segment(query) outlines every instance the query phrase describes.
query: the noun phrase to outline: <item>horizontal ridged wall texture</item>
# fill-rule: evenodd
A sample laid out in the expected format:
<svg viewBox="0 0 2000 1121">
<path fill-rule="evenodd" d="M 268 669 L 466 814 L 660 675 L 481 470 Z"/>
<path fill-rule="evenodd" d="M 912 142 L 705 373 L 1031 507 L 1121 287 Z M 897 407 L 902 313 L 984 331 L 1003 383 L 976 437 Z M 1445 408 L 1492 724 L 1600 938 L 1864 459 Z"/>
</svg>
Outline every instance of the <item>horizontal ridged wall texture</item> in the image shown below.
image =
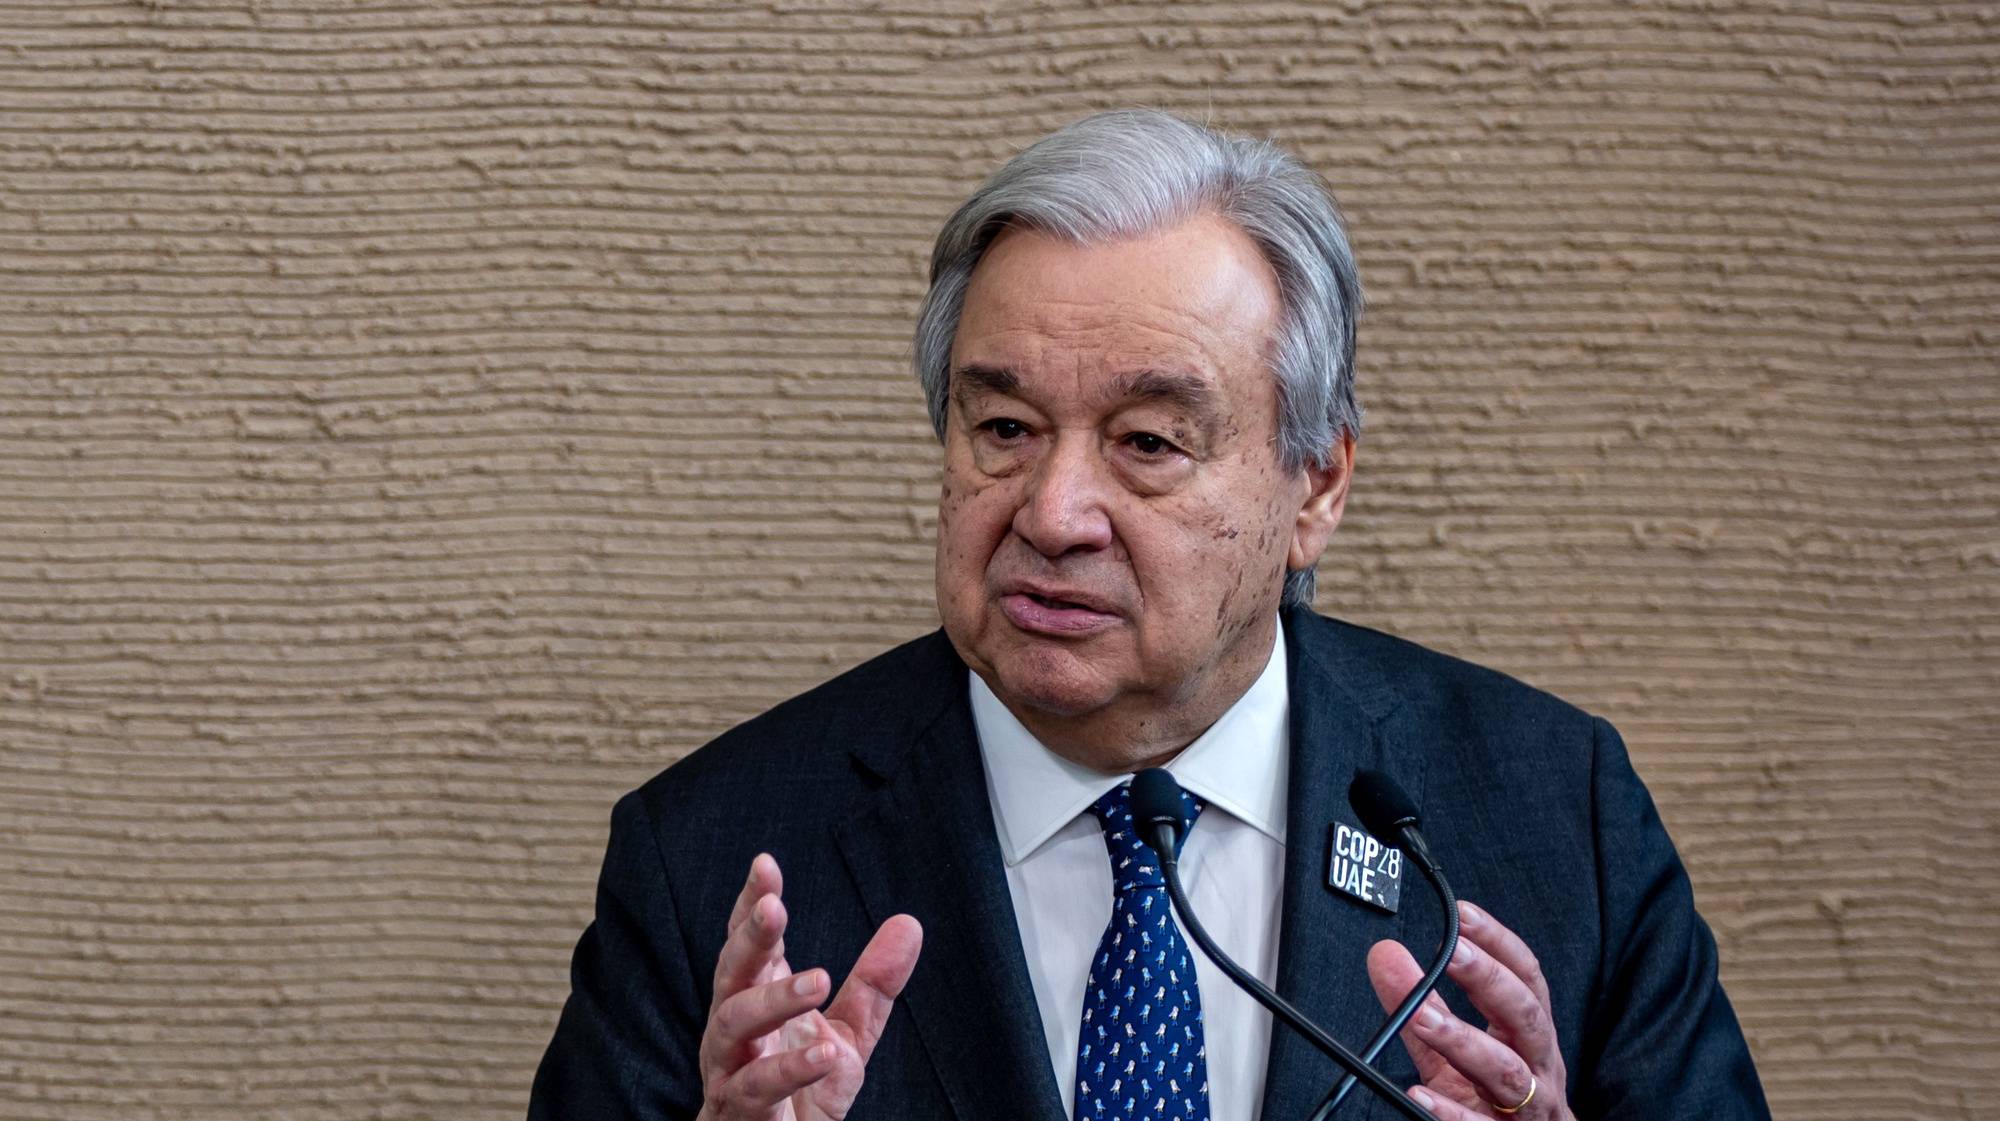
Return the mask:
<svg viewBox="0 0 2000 1121">
<path fill-rule="evenodd" d="M 1610 717 L 1624 732 L 1686 855 L 1778 1114 L 1789 1118 L 1972 1117 L 2000 1108 L 2000 767 L 2000 376 L 2000 14 L 1989 4 L 1358 0 L 1328 4 L 480 2 L 0 0 L 0 1107 L 5 1119 L 516 1117 L 564 992 L 614 797 L 733 722 L 932 625 L 935 454 L 905 362 L 929 236 L 978 177 L 1035 136 L 1092 108 L 1155 104 L 1286 141 L 1331 179 L 1346 205 L 1371 300 L 1359 368 L 1369 418 L 1350 515 L 1322 569 L 1321 608 L 1501 667 Z"/>
</svg>

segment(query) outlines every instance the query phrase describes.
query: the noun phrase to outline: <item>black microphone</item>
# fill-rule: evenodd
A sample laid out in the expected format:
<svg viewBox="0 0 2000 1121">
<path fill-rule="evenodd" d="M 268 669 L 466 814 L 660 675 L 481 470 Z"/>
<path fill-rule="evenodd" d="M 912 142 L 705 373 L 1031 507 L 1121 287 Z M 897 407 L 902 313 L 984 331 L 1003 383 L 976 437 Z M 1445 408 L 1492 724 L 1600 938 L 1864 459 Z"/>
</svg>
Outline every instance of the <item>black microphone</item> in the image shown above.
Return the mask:
<svg viewBox="0 0 2000 1121">
<path fill-rule="evenodd" d="M 1135 824 L 1143 840 L 1156 852 L 1172 904 L 1191 938 L 1228 978 L 1349 1072 L 1349 1080 L 1360 1079 L 1412 1121 L 1438 1121 L 1435 1117 L 1307 1017 L 1224 954 L 1195 917 L 1180 880 L 1177 863 L 1178 836 L 1182 812 L 1181 789 L 1168 771 L 1153 767 L 1137 773 L 1132 781 L 1131 802 Z"/>
<path fill-rule="evenodd" d="M 1456 899 L 1418 829 L 1419 815 L 1415 804 L 1394 780 L 1380 771 L 1359 769 L 1349 789 L 1349 801 L 1365 828 L 1380 841 L 1406 850 L 1438 894 L 1445 912 L 1446 930 L 1434 960 L 1419 983 L 1386 1020 L 1360 1057 L 1371 1064 L 1388 1041 L 1397 1034 L 1440 980 L 1457 946 L 1460 920 Z M 1354 1087 L 1357 1079 L 1350 1072 L 1322 1102 L 1310 1121 L 1325 1121 Z"/>
</svg>

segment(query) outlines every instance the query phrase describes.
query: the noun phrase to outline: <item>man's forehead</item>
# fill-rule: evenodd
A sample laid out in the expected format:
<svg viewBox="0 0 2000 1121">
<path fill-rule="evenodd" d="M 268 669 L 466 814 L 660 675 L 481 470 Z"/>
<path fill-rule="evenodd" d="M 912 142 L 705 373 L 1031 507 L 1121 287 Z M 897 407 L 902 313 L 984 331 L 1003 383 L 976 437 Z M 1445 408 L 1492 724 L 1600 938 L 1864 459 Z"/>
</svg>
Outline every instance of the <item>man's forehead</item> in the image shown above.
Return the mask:
<svg viewBox="0 0 2000 1121">
<path fill-rule="evenodd" d="M 1231 366 L 1268 346 L 1280 304 L 1275 274 L 1259 250 L 1240 230 L 1218 219 L 1207 218 L 1128 238 L 1079 243 L 1031 230 L 1011 230 L 998 237 L 974 269 L 964 295 L 954 348 L 955 359 L 993 364 L 1012 364 L 1077 357 L 1123 373 L 1151 368 Z"/>
<path fill-rule="evenodd" d="M 1219 408 L 1222 394 L 1214 374 L 1198 366 L 1177 362 L 1156 362 L 1144 366 L 1092 372 L 1079 367 L 1071 373 L 1046 375 L 1063 379 L 1062 388 L 1077 384 L 1083 397 L 1097 404 L 1113 404 L 1130 401 L 1154 401 L 1194 412 L 1210 412 Z M 988 393 L 1029 398 L 1048 388 L 1041 377 L 1012 365 L 973 362 L 956 365 L 951 372 L 951 390 L 956 397 Z"/>
</svg>

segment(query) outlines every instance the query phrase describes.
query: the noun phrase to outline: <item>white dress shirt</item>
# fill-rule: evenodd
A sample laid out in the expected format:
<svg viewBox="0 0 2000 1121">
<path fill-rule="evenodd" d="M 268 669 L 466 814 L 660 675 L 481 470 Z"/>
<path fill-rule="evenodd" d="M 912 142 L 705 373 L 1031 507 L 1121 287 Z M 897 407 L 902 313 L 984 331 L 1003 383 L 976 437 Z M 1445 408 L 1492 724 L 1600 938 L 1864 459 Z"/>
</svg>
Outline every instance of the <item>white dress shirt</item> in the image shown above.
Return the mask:
<svg viewBox="0 0 2000 1121">
<path fill-rule="evenodd" d="M 1089 967 L 1111 914 L 1113 882 L 1105 840 L 1090 805 L 1128 776 L 1103 774 L 1063 759 L 1043 746 L 974 673 L 970 695 L 994 818 L 1025 957 L 1065 1115 L 1072 1116 L 1080 1020 Z M 1266 984 L 1275 984 L 1283 878 L 1289 745 L 1286 659 L 1280 626 L 1265 670 L 1241 698 L 1167 766 L 1178 782 L 1206 804 L 1184 844 L 1180 865 L 1190 902 L 1219 947 Z M 1216 1121 L 1251 1121 L 1258 1115 L 1266 1074 L 1272 1015 L 1229 981 L 1189 939 L 1203 1011 L 1212 1118 Z"/>
</svg>

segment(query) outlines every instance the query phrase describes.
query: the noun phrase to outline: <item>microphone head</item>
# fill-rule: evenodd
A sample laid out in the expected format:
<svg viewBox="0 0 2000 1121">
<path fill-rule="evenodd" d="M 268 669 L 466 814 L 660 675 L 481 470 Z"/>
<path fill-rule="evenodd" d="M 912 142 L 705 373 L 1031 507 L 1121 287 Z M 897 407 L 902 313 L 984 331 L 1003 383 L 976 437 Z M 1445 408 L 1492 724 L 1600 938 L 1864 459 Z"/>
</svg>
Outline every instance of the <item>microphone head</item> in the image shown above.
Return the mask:
<svg viewBox="0 0 2000 1121">
<path fill-rule="evenodd" d="M 1392 778 L 1380 771 L 1362 769 L 1357 771 L 1349 790 L 1350 803 L 1365 828 L 1378 839 L 1391 844 L 1399 844 L 1401 829 L 1418 825 L 1419 815 L 1415 803 Z"/>
<path fill-rule="evenodd" d="M 1137 773 L 1131 783 L 1131 805 L 1135 824 L 1142 839 L 1153 845 L 1161 827 L 1178 834 L 1183 817 L 1182 792 L 1176 780 L 1163 768 L 1150 768 Z"/>
</svg>

